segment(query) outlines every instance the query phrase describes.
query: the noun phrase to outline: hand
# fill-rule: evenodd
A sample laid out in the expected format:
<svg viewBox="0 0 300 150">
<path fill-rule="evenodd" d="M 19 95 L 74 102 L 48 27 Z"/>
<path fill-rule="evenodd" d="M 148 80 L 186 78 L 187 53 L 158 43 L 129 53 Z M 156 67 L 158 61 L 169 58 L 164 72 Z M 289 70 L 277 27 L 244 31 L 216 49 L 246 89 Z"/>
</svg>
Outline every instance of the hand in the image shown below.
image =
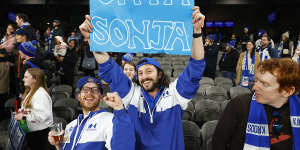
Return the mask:
<svg viewBox="0 0 300 150">
<path fill-rule="evenodd" d="M 288 54 L 289 52 L 289 50 L 287 49 L 283 49 L 283 54 Z"/>
<path fill-rule="evenodd" d="M 107 97 L 106 95 L 104 98 L 105 103 L 111 107 L 115 110 L 120 110 L 124 108 L 123 105 L 121 97 L 119 96 L 117 92 L 112 92 L 114 93 L 107 93 Z"/>
<path fill-rule="evenodd" d="M 58 62 L 63 62 L 64 58 L 65 57 L 59 56 L 57 58 Z"/>
<path fill-rule="evenodd" d="M 64 139 L 61 139 L 57 141 L 55 141 L 53 135 L 52 131 L 51 130 L 48 134 L 48 140 L 51 145 L 55 146 L 57 150 L 59 150 L 61 145 L 60 145 L 63 140 Z M 61 131 L 64 132 L 64 130 Z"/>
<path fill-rule="evenodd" d="M 20 113 L 16 113 L 14 117 L 16 120 L 22 120 L 25 115 L 23 113 L 19 112 Z"/>
<path fill-rule="evenodd" d="M 205 16 L 200 12 L 200 8 L 198 6 L 194 6 L 193 9 L 194 11 L 192 15 L 194 27 L 194 33 L 201 33 L 201 28 L 205 27 L 204 26 Z"/>
<path fill-rule="evenodd" d="M 84 36 L 84 39 L 88 39 L 90 38 L 90 34 L 92 31 L 93 26 L 92 25 L 90 21 L 91 21 L 91 17 L 88 15 L 86 15 L 85 18 L 86 18 L 85 20 L 79 27 L 80 30 L 82 35 Z"/>
<path fill-rule="evenodd" d="M 94 57 L 96 60 L 98 64 L 102 64 L 108 60 L 109 60 L 110 57 L 108 53 L 104 52 L 93 52 L 94 56 Z"/>
</svg>

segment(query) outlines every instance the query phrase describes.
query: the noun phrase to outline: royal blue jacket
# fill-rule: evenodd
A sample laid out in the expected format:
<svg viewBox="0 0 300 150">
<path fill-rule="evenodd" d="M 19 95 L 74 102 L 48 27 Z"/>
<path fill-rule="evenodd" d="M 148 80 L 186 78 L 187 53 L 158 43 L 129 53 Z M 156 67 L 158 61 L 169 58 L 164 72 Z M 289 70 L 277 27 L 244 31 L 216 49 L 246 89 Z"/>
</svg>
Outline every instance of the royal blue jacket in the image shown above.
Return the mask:
<svg viewBox="0 0 300 150">
<path fill-rule="evenodd" d="M 82 114 L 78 116 L 78 118 L 67 125 L 64 136 L 64 142 L 61 149 L 64 150 L 125 150 L 123 149 L 130 150 L 134 150 L 135 142 L 134 127 L 132 122 L 130 118 L 124 109 L 122 110 L 114 111 L 114 114 L 110 113 L 103 109 L 93 112 L 89 112 L 88 116 L 84 117 Z"/>
<path fill-rule="evenodd" d="M 134 123 L 135 129 L 136 141 L 135 150 L 184 150 L 184 139 L 181 119 L 183 112 L 187 107 L 187 104 L 195 94 L 200 85 L 199 84 L 205 67 L 205 63 L 204 59 L 200 60 L 195 60 L 191 58 L 190 62 L 183 72 L 179 76 L 179 77 L 166 88 L 162 88 L 157 96 L 156 101 L 151 100 L 150 96 L 145 93 L 141 87 L 131 81 L 123 72 L 120 66 L 117 64 L 110 58 L 107 62 L 99 65 L 99 76 L 106 82 L 110 84 L 111 91 L 118 92 L 121 97 L 130 117 Z M 154 107 L 151 109 L 151 103 L 154 103 Z"/>
</svg>

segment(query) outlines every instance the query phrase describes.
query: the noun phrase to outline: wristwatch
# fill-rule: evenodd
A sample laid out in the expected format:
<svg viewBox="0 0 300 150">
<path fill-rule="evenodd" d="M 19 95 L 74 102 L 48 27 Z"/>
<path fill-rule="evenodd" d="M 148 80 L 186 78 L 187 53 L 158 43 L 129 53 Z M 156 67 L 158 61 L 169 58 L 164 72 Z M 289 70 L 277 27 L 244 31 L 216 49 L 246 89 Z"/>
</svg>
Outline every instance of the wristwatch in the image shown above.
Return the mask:
<svg viewBox="0 0 300 150">
<path fill-rule="evenodd" d="M 193 33 L 193 38 L 197 38 L 202 37 L 202 32 L 200 33 Z"/>
</svg>

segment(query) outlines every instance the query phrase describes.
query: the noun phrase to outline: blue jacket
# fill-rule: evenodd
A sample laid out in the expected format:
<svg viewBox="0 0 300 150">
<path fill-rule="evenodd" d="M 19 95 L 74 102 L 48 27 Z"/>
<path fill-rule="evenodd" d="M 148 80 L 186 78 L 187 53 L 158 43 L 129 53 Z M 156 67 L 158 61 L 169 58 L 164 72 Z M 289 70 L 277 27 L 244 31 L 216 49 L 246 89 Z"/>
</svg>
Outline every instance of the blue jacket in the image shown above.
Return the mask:
<svg viewBox="0 0 300 150">
<path fill-rule="evenodd" d="M 78 118 L 67 125 L 64 136 L 64 142 L 61 149 L 64 150 L 124 150 L 124 147 L 126 147 L 126 150 L 134 150 L 135 141 L 134 128 L 128 115 L 126 114 L 125 109 L 113 112 L 115 113 L 113 114 L 102 109 L 95 112 L 90 112 L 85 118 L 82 114 L 78 116 Z"/>
<path fill-rule="evenodd" d="M 99 75 L 105 82 L 110 83 L 111 92 L 117 91 L 122 98 L 124 104 L 128 110 L 129 115 L 134 123 L 135 129 L 136 141 L 135 150 L 184 150 L 184 139 L 181 119 L 183 111 L 187 108 L 187 104 L 195 94 L 200 85 L 199 84 L 205 67 L 205 63 L 204 59 L 198 61 L 191 58 L 188 65 L 175 81 L 170 84 L 168 88 L 161 88 L 153 109 L 150 108 L 150 103 L 154 101 L 149 100 L 149 96 L 143 92 L 142 88 L 136 84 L 132 83 L 123 72 L 120 66 L 117 64 L 110 58 L 107 62 L 99 65 Z"/>
</svg>

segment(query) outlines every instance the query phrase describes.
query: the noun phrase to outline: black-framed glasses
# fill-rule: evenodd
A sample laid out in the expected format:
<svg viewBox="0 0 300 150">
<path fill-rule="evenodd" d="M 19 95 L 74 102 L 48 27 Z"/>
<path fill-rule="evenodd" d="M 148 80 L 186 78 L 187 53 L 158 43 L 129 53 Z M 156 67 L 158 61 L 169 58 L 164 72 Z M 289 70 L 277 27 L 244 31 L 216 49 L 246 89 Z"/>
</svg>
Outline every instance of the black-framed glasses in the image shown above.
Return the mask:
<svg viewBox="0 0 300 150">
<path fill-rule="evenodd" d="M 272 127 L 274 134 L 279 135 L 280 135 L 281 129 L 282 131 L 283 126 L 280 113 L 277 111 L 272 111 L 272 119 L 273 117 Z"/>
<path fill-rule="evenodd" d="M 96 94 L 100 92 L 99 88 L 97 87 L 83 87 L 81 90 L 81 92 L 86 93 L 90 92 L 89 91 L 94 94 Z"/>
</svg>

